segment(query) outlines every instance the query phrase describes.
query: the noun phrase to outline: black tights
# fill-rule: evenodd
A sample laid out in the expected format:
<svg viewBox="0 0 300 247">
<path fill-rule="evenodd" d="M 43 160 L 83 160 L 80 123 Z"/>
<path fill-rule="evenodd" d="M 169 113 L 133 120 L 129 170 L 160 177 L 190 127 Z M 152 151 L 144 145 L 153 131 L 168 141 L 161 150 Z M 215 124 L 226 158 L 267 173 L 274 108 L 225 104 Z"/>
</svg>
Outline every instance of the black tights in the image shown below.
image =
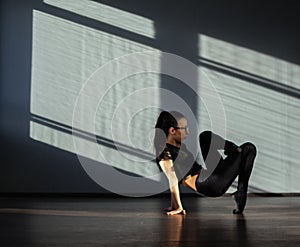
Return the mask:
<svg viewBox="0 0 300 247">
<path fill-rule="evenodd" d="M 256 155 L 256 148 L 253 144 L 248 142 L 243 144 L 239 147 L 233 143 L 209 131 L 205 131 L 200 134 L 199 138 L 203 159 L 208 167 L 212 162 L 218 162 L 216 167 L 210 176 L 202 182 L 197 179 L 196 186 L 198 192 L 206 196 L 215 197 L 222 196 L 232 184 L 238 175 L 238 186 L 237 191 L 241 193 L 247 193 L 249 180 Z M 223 160 L 217 150 L 224 149 L 227 157 Z"/>
</svg>

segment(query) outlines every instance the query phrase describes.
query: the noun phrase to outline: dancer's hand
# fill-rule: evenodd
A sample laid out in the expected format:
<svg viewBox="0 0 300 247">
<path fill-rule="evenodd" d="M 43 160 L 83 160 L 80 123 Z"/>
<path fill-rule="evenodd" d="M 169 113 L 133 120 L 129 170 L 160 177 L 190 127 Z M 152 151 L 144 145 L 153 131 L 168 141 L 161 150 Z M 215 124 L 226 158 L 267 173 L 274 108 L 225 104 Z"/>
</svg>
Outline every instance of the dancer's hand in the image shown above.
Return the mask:
<svg viewBox="0 0 300 247">
<path fill-rule="evenodd" d="M 178 209 L 173 210 L 165 213 L 168 215 L 175 215 L 179 214 L 186 215 L 186 211 L 182 208 L 178 208 Z"/>
</svg>

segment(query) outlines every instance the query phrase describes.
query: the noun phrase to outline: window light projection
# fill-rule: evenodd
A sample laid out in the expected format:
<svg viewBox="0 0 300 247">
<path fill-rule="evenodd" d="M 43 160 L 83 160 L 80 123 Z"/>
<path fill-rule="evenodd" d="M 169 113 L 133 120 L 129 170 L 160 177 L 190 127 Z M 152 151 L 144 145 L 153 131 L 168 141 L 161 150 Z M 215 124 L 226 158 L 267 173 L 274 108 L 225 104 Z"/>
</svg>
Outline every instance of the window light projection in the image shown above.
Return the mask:
<svg viewBox="0 0 300 247">
<path fill-rule="evenodd" d="M 113 26 L 150 38 L 155 38 L 155 32 L 154 28 L 153 21 L 135 14 L 124 11 L 104 4 L 98 3 L 96 1 L 86 0 L 74 0 L 70 1 L 52 0 L 44 0 L 44 2 L 50 5 L 69 11 L 73 12 L 77 14 L 91 18 L 95 20 L 100 21 Z"/>
<path fill-rule="evenodd" d="M 229 71 L 232 69 L 236 71 L 240 71 L 243 75 L 254 79 L 259 78 L 262 83 L 273 84 L 272 86 L 277 86 L 279 89 L 299 92 L 300 88 L 300 70 L 298 65 L 258 52 L 249 49 L 244 47 L 237 46 L 221 40 L 204 35 L 200 35 L 200 39 L 201 53 L 200 60 L 204 63 L 210 64 L 216 66 L 220 66 L 220 68 L 225 68 Z"/>
<path fill-rule="evenodd" d="M 300 85 L 300 67 L 273 57 L 201 34 L 199 38 L 199 62 L 202 71 L 210 77 L 220 95 L 223 102 L 226 114 L 227 130 L 227 137 L 240 143 L 244 142 L 245 138 L 257 145 L 258 149 L 258 155 L 251 181 L 251 191 L 262 192 L 283 192 L 300 191 L 299 179 L 300 175 L 299 163 L 300 155 L 298 151 L 300 147 L 300 129 L 299 125 L 300 117 L 299 99 L 300 93 L 298 89 Z M 204 107 L 199 106 L 201 129 L 208 129 L 210 124 Z M 199 94 L 207 87 L 200 79 Z"/>
<path fill-rule="evenodd" d="M 155 51 L 153 48 L 98 30 L 69 21 L 34 9 L 33 16 L 32 76 L 31 89 L 31 113 L 33 117 L 31 123 L 30 135 L 32 139 L 38 140 L 68 151 L 74 152 L 72 136 L 72 118 L 75 104 L 79 93 L 89 77 L 102 66 L 122 56 L 138 52 Z M 149 105 L 159 105 L 160 99 L 159 89 L 160 85 L 160 75 L 152 73 L 143 73 L 124 78 L 120 82 L 113 86 L 110 78 L 107 74 L 103 84 L 94 90 L 107 90 L 95 116 L 95 128 L 102 150 L 110 156 L 115 144 L 111 139 L 111 120 L 121 101 L 133 95 L 134 106 Z M 132 157 L 136 157 L 133 146 L 146 150 L 146 152 L 139 152 L 141 159 L 148 159 L 153 158 L 152 153 L 153 149 L 150 142 L 151 137 L 141 138 L 144 133 L 151 135 L 154 131 L 155 119 L 160 109 L 148 107 L 141 111 L 136 112 L 129 126 L 125 119 L 116 123 L 118 128 L 134 133 L 131 137 L 131 143 L 118 143 L 121 149 L 127 151 Z M 150 173 L 157 172 L 157 167 L 150 162 L 142 166 L 134 164 L 134 161 L 123 158 L 120 168 L 138 175 L 144 175 L 145 169 Z M 113 74 L 119 74 L 123 71 L 134 69 L 132 64 L 124 63 L 114 67 Z M 90 129 L 80 129 L 80 134 L 88 141 L 90 137 L 88 133 L 95 133 Z M 151 88 L 151 96 L 135 93 L 146 88 Z M 142 62 L 137 66 L 144 67 L 151 63 L 151 59 Z M 132 110 L 128 108 L 120 112 L 125 116 Z M 93 159 L 98 157 L 89 157 L 88 153 L 79 154 Z M 97 97 L 90 100 L 100 101 Z M 116 158 L 116 154 L 112 158 Z"/>
</svg>

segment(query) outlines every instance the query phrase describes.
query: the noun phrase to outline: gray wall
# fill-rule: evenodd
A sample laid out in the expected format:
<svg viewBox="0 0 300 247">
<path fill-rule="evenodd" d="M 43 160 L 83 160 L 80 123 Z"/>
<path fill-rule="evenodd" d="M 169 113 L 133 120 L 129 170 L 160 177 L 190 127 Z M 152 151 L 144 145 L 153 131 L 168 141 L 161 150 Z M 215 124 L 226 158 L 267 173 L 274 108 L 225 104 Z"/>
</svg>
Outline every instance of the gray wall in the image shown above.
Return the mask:
<svg viewBox="0 0 300 247">
<path fill-rule="evenodd" d="M 47 193 L 100 193 L 105 191 L 89 178 L 80 164 L 76 155 L 48 144 L 37 141 L 30 138 L 30 123 L 32 116 L 30 111 L 31 95 L 32 36 L 33 10 L 39 11 L 50 14 L 99 30 L 103 31 L 164 51 L 180 55 L 201 66 L 199 59 L 199 33 L 220 40 L 290 63 L 297 67 L 300 63 L 300 39 L 299 30 L 300 18 L 296 7 L 280 1 L 266 3 L 260 2 L 248 4 L 238 2 L 229 4 L 215 4 L 209 1 L 189 1 L 179 4 L 173 1 L 98 1 L 110 6 L 151 19 L 155 24 L 155 40 L 148 39 L 76 14 L 47 4 L 39 0 L 2 0 L 1 5 L 1 41 L 0 132 L 1 143 L 0 160 L 1 169 L 0 176 L 0 193 L 20 192 Z M 277 93 L 299 99 L 299 91 L 266 83 L 258 83 L 254 80 L 249 82 Z M 181 96 L 181 90 L 175 91 L 179 87 L 170 86 L 169 78 L 161 77 L 162 87 L 170 89 Z M 194 112 L 199 112 L 199 105 L 195 97 L 186 97 L 187 102 Z M 210 68 L 205 62 L 203 66 Z"/>
</svg>

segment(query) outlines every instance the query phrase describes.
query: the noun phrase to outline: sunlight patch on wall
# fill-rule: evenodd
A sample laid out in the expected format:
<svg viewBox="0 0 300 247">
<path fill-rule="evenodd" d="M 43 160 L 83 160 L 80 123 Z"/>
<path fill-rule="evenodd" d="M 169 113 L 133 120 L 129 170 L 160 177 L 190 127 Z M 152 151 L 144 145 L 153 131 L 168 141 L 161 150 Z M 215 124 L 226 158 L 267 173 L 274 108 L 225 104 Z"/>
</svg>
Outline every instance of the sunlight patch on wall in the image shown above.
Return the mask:
<svg viewBox="0 0 300 247">
<path fill-rule="evenodd" d="M 30 135 L 33 139 L 38 140 L 65 150 L 72 151 L 73 140 L 66 138 L 66 132 L 56 131 L 55 124 L 72 131 L 72 120 L 74 108 L 79 93 L 91 75 L 102 66 L 122 56 L 138 52 L 157 51 L 151 47 L 114 35 L 69 21 L 34 9 L 33 15 L 32 75 L 31 88 L 31 113 L 35 118 L 31 121 L 41 120 L 38 124 L 31 123 Z M 143 98 L 135 93 L 134 106 L 144 105 L 153 106 L 159 105 L 160 99 L 160 75 L 148 72 L 124 78 L 119 82 L 113 82 L 107 74 L 105 78 L 105 84 L 98 86 L 95 90 L 107 89 L 95 115 L 95 127 L 97 138 L 103 141 L 111 138 L 111 119 L 122 101 L 134 93 L 147 88 L 151 88 L 151 94 Z M 116 126 L 132 133 L 132 143 L 120 143 L 124 148 L 131 149 L 133 142 L 135 147 L 149 150 L 151 144 L 148 138 L 140 138 L 145 133 L 153 133 L 155 118 L 158 114 L 159 109 L 150 107 L 137 112 L 129 125 L 121 121 Z M 145 175 L 146 164 L 143 168 L 133 161 L 123 158 L 121 168 L 137 174 Z M 119 74 L 126 70 L 131 71 L 133 65 L 129 63 L 114 66 L 113 74 Z M 116 158 L 111 152 L 114 144 L 112 140 L 109 145 L 102 147 L 109 157 Z M 141 61 L 138 66 L 143 68 L 151 65 L 151 58 L 147 61 Z M 84 129 L 85 132 L 94 133 L 92 129 Z M 92 95 L 94 103 L 100 100 Z M 129 113 L 129 108 L 124 110 L 121 114 Z M 144 153 L 147 158 L 151 153 Z M 136 157 L 133 151 L 131 156 Z M 43 123 L 48 124 L 42 128 Z M 151 166 L 155 168 L 151 162 Z"/>
<path fill-rule="evenodd" d="M 290 86 L 296 89 L 300 89 L 300 68 L 298 65 L 258 52 L 252 50 L 244 47 L 239 46 L 214 38 L 204 35 L 200 35 L 200 59 L 206 59 L 209 61 L 217 62 L 221 65 L 231 67 L 236 70 L 240 70 L 246 73 L 250 73 L 256 77 L 261 77 L 282 84 L 286 86 Z"/>
<path fill-rule="evenodd" d="M 299 163 L 300 153 L 296 150 L 300 150 L 300 128 L 299 124 L 300 118 L 299 97 L 294 97 L 298 94 L 300 67 L 290 63 L 232 44 L 204 35 L 200 35 L 199 42 L 201 70 L 210 77 L 220 95 L 225 108 L 227 125 L 227 137 L 239 144 L 248 141 L 252 142 L 258 147 L 258 154 L 253 174 L 251 178 L 251 191 L 262 192 L 300 192 L 300 187 L 299 179 L 300 175 Z M 205 115 L 203 107 L 199 107 L 199 112 L 201 127 L 203 129 L 209 128 L 209 122 Z M 200 81 L 199 89 L 200 93 L 208 86 Z M 274 89 L 265 84 L 266 79 L 270 84 L 274 80 Z M 252 73 L 250 79 L 248 73 Z M 276 84 L 280 85 L 279 89 Z"/>
<path fill-rule="evenodd" d="M 136 33 L 136 34 L 151 38 L 155 38 L 155 31 L 153 21 L 138 15 L 121 10 L 104 4 L 99 3 L 95 1 L 87 0 L 74 0 L 70 1 L 52 0 L 44 0 L 44 2 L 48 4 L 65 10 L 70 11 L 83 16 L 94 19 L 125 30 Z"/>
</svg>

